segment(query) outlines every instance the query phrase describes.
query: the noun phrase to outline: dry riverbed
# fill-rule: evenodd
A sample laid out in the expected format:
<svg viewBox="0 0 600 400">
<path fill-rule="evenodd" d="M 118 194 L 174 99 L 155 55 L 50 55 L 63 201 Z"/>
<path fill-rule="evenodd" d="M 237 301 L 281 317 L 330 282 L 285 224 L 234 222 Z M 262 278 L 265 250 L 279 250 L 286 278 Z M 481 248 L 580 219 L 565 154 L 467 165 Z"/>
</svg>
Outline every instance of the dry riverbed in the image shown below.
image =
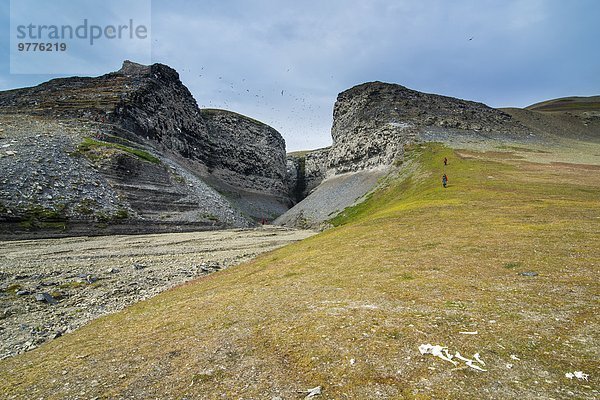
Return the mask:
<svg viewBox="0 0 600 400">
<path fill-rule="evenodd" d="M 0 242 L 0 360 L 33 349 L 47 341 L 72 331 L 93 319 L 119 310 L 133 303 L 153 296 L 167 289 L 206 274 L 250 260 L 259 254 L 311 236 L 314 232 L 271 227 L 257 229 L 125 236 L 85 237 Z"/>
</svg>

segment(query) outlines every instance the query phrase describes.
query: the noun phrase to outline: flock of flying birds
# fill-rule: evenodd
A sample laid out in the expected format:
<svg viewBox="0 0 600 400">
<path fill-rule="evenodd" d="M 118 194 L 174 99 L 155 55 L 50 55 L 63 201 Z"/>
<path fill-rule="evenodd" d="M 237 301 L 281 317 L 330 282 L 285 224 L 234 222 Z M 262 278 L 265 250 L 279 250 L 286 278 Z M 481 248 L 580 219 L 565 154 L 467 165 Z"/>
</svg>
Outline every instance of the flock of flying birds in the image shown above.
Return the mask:
<svg viewBox="0 0 600 400">
<path fill-rule="evenodd" d="M 257 116 L 263 118 L 265 122 L 283 133 L 287 127 L 298 125 L 299 121 L 303 126 L 304 131 L 314 132 L 323 128 L 323 116 L 330 113 L 329 106 L 327 110 L 317 101 L 307 101 L 307 97 L 311 97 L 306 93 L 296 93 L 290 89 L 273 87 L 263 90 L 253 88 L 245 78 L 235 81 L 226 79 L 222 76 L 204 72 L 205 68 L 201 65 L 199 74 L 196 73 L 197 69 L 182 68 L 181 71 L 185 73 L 193 80 L 202 79 L 208 79 L 214 81 L 202 89 L 204 96 L 201 100 L 209 100 L 200 104 L 202 108 L 220 108 L 233 111 L 237 108 L 242 108 L 248 110 L 261 110 Z M 207 88 L 214 87 L 218 81 L 216 90 L 206 92 Z M 474 37 L 469 37 L 467 41 L 473 41 Z M 290 72 L 291 68 L 287 68 L 286 73 Z M 334 79 L 333 74 L 329 78 Z"/>
<path fill-rule="evenodd" d="M 202 65 L 199 69 L 183 68 L 179 70 L 193 81 L 201 80 L 202 83 L 210 83 L 205 86 L 201 84 L 203 95 L 198 98 L 201 108 L 219 108 L 234 111 L 239 107 L 246 109 L 262 110 L 261 115 L 254 115 L 262 119 L 267 123 L 283 133 L 287 127 L 295 125 L 301 120 L 304 130 L 311 132 L 322 129 L 322 122 L 324 111 L 329 114 L 330 110 L 324 110 L 323 106 L 307 99 L 309 93 L 303 92 L 296 93 L 293 89 L 283 88 L 275 82 L 270 88 L 262 89 L 253 88 L 246 78 L 231 80 L 221 75 L 211 74 Z M 288 68 L 288 73 L 292 70 Z"/>
</svg>

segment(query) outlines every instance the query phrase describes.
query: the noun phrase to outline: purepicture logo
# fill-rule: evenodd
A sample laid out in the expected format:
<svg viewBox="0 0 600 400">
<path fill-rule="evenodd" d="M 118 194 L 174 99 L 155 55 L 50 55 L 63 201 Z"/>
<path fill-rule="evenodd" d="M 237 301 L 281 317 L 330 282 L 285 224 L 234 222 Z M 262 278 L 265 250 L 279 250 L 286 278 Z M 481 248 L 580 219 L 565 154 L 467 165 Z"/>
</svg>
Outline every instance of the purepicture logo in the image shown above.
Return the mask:
<svg viewBox="0 0 600 400">
<path fill-rule="evenodd" d="M 76 74 L 95 75 L 114 68 L 109 59 L 132 59 L 145 64 L 151 63 L 151 0 L 81 0 L 76 2 L 64 0 L 55 0 L 51 2 L 36 0 L 11 0 L 10 20 L 11 26 L 10 70 L 12 74 Z M 55 13 L 58 8 L 62 13 Z"/>
</svg>

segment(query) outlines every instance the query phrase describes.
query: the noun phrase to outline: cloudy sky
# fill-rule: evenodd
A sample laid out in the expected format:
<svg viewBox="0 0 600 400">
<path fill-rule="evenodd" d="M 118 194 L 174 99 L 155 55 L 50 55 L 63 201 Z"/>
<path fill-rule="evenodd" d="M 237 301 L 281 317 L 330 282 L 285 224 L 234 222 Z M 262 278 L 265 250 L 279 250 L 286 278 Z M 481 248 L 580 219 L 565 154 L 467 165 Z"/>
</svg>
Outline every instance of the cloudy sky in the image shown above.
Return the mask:
<svg viewBox="0 0 600 400">
<path fill-rule="evenodd" d="M 37 84 L 54 77 L 68 75 L 69 67 L 79 67 L 83 74 L 95 75 L 118 69 L 125 58 L 141 62 L 160 62 L 174 67 L 201 107 L 224 108 L 251 116 L 276 128 L 286 139 L 288 151 L 329 146 L 332 109 L 338 93 L 359 83 L 377 80 L 401 84 L 413 89 L 483 102 L 494 107 L 511 106 L 523 107 L 545 99 L 575 95 L 600 95 L 600 0 L 453 0 L 327 0 L 197 0 L 152 1 L 148 0 L 52 0 L 13 0 L 0 0 L 1 35 L 0 90 Z M 94 46 L 74 45 L 64 54 L 54 54 L 56 65 L 39 55 L 23 64 L 15 63 L 15 25 L 27 22 L 52 24 L 79 23 L 84 17 L 101 26 L 131 19 L 150 26 L 147 39 L 134 41 L 99 40 Z M 52 65 L 51 74 L 31 74 Z"/>
</svg>

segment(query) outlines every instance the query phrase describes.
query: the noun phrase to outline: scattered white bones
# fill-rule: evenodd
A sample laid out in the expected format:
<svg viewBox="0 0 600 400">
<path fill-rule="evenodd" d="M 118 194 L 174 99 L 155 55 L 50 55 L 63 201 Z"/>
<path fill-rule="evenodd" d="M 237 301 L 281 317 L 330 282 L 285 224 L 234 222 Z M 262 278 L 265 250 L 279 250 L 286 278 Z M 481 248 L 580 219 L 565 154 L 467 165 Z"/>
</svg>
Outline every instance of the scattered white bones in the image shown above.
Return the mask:
<svg viewBox="0 0 600 400">
<path fill-rule="evenodd" d="M 475 364 L 475 361 L 485 367 L 485 363 L 481 359 L 479 353 L 477 353 L 473 356 L 474 360 L 463 357 L 458 351 L 453 355 L 448 352 L 448 348 L 440 345 L 423 344 L 419 346 L 419 350 L 422 355 L 430 354 L 443 360 L 451 363 L 455 366 L 459 366 L 459 362 L 455 361 L 454 358 L 456 358 L 464 362 L 467 366 L 471 368 L 479 371 L 486 372 L 487 370 L 482 368 L 478 365 Z"/>
<path fill-rule="evenodd" d="M 581 371 L 576 371 L 572 373 L 570 372 L 566 373 L 565 376 L 569 379 L 578 378 L 576 379 L 580 380 L 588 381 L 589 377 L 589 374 L 586 374 Z"/>
</svg>

